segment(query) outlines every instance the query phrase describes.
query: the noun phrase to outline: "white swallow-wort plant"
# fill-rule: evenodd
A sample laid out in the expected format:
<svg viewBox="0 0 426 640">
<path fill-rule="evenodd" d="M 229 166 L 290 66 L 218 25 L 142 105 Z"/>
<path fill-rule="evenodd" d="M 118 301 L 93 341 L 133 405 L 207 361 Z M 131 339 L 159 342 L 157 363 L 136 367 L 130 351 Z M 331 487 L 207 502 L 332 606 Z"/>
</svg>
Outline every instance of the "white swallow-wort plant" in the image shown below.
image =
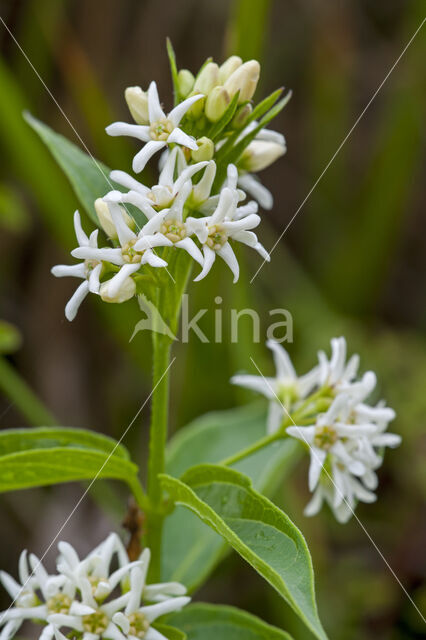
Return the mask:
<svg viewBox="0 0 426 640">
<path fill-rule="evenodd" d="M 340 522 L 347 521 L 359 501 L 373 502 L 384 448 L 398 446 L 400 438 L 386 430 L 395 413 L 382 403 L 366 404 L 377 380 L 371 371 L 357 378 L 358 357 L 346 361 L 346 344 L 343 338 L 333 340 L 331 359 L 320 351 L 316 365 L 305 375 L 298 375 L 283 347 L 269 340 L 277 375 L 268 378 L 259 372 L 235 375 L 232 382 L 265 395 L 269 404 L 268 412 L 256 405 L 209 417 L 184 428 L 168 444 L 169 376 L 174 372 L 171 351 L 182 300 L 191 278 L 200 286 L 214 279 L 217 256 L 228 265 L 235 283 L 239 277 L 237 244 L 252 248 L 265 261 L 270 259 L 258 236 L 262 210 L 272 207 L 272 196 L 255 176 L 287 151 L 283 135 L 267 127 L 291 97 L 280 89 L 256 103 L 254 97 L 260 74 L 259 62 L 232 56 L 220 65 L 209 59 L 195 75 L 188 69 L 178 69 L 172 46 L 168 43 L 174 99 L 161 102 L 155 81 L 146 90 L 137 86 L 126 88 L 125 97 L 133 122 L 116 122 L 107 127 L 108 135 L 134 137 L 138 146 L 131 167 L 114 167 L 111 172 L 30 115 L 25 117 L 60 162 L 89 218 L 82 224 L 79 211 L 73 215 L 77 245 L 70 251 L 75 263 L 52 267 L 53 276 L 78 278 L 78 286 L 65 308 L 66 319 L 73 321 L 83 300 L 91 293 L 96 304 L 130 304 L 136 296 L 154 306 L 168 331 L 152 331 L 153 378 L 147 473 L 142 475 L 124 445 L 98 433 L 71 428 L 49 427 L 0 431 L 0 490 L 9 491 L 64 482 L 109 478 L 125 482 L 133 496 L 131 536 L 126 546 L 115 532 L 82 559 L 78 552 L 84 539 L 60 543 L 56 574 L 50 574 L 34 554 L 21 553 L 18 580 L 3 572 L 0 578 L 12 601 L 9 608 L 0 614 L 0 640 L 9 640 L 31 621 L 40 627 L 41 640 L 149 640 L 242 637 L 288 639 L 290 635 L 247 613 L 220 605 L 191 604 L 188 595 L 203 583 L 231 547 L 273 587 L 317 640 L 328 638 L 317 611 L 312 560 L 302 533 L 268 496 L 298 443 L 310 454 L 308 486 L 312 496 L 305 513 L 313 516 L 326 501 Z M 147 183 L 143 169 L 158 163 L 157 179 Z"/>
</svg>

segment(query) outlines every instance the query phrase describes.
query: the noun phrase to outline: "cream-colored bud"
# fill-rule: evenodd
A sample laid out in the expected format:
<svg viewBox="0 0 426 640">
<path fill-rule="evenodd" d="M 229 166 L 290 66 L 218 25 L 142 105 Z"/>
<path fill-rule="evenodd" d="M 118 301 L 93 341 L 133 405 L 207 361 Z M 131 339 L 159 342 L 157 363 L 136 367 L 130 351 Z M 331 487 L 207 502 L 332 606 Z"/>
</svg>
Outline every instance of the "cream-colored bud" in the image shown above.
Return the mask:
<svg viewBox="0 0 426 640">
<path fill-rule="evenodd" d="M 219 68 L 217 64 L 212 62 L 208 62 L 199 73 L 195 80 L 194 89 L 195 93 L 201 93 L 207 96 L 213 88 L 219 84 Z"/>
<path fill-rule="evenodd" d="M 256 172 L 262 170 L 270 165 L 286 152 L 286 146 L 274 142 L 259 140 L 254 140 L 246 148 L 238 164 L 239 168 L 251 172 Z"/>
<path fill-rule="evenodd" d="M 98 198 L 94 204 L 97 215 L 100 223 L 107 236 L 113 239 L 117 239 L 117 233 L 116 228 L 114 223 L 107 203 L 102 200 L 104 199 Z M 120 207 L 125 222 L 132 230 L 135 226 L 135 222 L 133 218 L 127 213 L 123 207 Z"/>
<path fill-rule="evenodd" d="M 191 151 L 191 155 L 192 159 L 196 162 L 208 161 L 213 158 L 215 149 L 213 141 L 207 137 L 204 136 L 197 140 L 198 148 L 199 149 Z"/>
<path fill-rule="evenodd" d="M 193 88 L 195 80 L 194 75 L 190 71 L 186 69 L 181 69 L 178 74 L 178 87 L 180 95 L 185 98 L 189 95 Z"/>
<path fill-rule="evenodd" d="M 219 68 L 219 83 L 224 84 L 230 75 L 243 64 L 242 60 L 239 56 L 233 55 L 226 60 Z"/>
<path fill-rule="evenodd" d="M 232 98 L 239 90 L 240 92 L 239 99 L 238 101 L 240 104 L 249 100 L 252 98 L 256 89 L 260 74 L 260 65 L 258 61 L 254 60 L 250 60 L 240 66 L 229 76 L 224 85 L 224 86 Z"/>
<path fill-rule="evenodd" d="M 244 127 L 247 120 L 251 114 L 253 110 L 252 105 L 248 103 L 240 107 L 239 107 L 232 121 L 232 126 L 237 129 Z"/>
<path fill-rule="evenodd" d="M 125 97 L 130 113 L 137 124 L 141 125 L 145 125 L 149 123 L 148 100 L 147 92 L 143 91 L 141 87 L 128 87 L 125 91 Z"/>
<path fill-rule="evenodd" d="M 230 102 L 230 97 L 227 91 L 221 86 L 216 86 L 209 94 L 206 100 L 205 110 L 205 114 L 208 119 L 212 122 L 217 122 L 222 117 L 226 110 Z"/>
<path fill-rule="evenodd" d="M 101 284 L 99 293 L 103 301 L 110 303 L 122 303 L 130 299 L 135 295 L 136 291 L 136 285 L 134 281 L 131 277 L 127 277 L 122 284 L 118 292 L 113 298 L 109 293 L 109 289 L 110 281 L 107 281 Z"/>
</svg>

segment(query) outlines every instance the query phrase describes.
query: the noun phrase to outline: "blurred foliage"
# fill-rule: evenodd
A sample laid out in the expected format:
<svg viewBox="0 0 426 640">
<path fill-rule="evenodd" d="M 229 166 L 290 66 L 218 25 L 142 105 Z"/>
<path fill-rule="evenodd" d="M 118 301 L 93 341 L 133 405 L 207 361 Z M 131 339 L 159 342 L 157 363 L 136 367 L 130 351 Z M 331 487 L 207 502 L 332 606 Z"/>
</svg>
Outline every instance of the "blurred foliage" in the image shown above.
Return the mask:
<svg viewBox="0 0 426 640">
<path fill-rule="evenodd" d="M 289 347 L 299 371 L 312 366 L 317 348 L 326 348 L 331 336 L 345 334 L 352 350 L 361 353 L 363 366 L 377 371 L 381 393 L 398 412 L 394 430 L 404 435 L 403 447 L 387 455 L 380 479 L 378 504 L 362 506 L 356 514 L 420 609 L 426 600 L 421 563 L 425 525 L 421 512 L 425 484 L 422 457 L 426 401 L 425 297 L 421 293 L 425 274 L 424 169 L 425 147 L 425 34 L 420 32 L 274 251 L 271 263 L 249 284 L 260 262 L 248 252 L 240 252 L 242 278 L 233 286 L 226 268 L 218 264 L 205 286 L 190 286 L 189 310 L 210 309 L 199 323 L 211 343 L 192 337 L 189 344 L 175 344 L 176 372 L 172 392 L 172 428 L 176 429 L 207 410 L 232 407 L 253 397 L 227 383 L 236 370 L 252 370 L 250 355 L 266 374 L 273 368 L 263 344 L 253 344 L 250 318 L 242 318 L 238 344 L 230 343 L 230 309 L 254 308 L 260 313 L 263 334 L 271 320 L 268 310 L 284 306 L 294 317 L 294 343 Z M 159 79 L 160 88 L 170 88 L 165 49 L 166 35 L 173 40 L 180 66 L 196 69 L 209 54 L 219 60 L 229 53 L 261 58 L 263 72 L 259 96 L 281 83 L 293 89 L 293 98 L 276 126 L 286 134 L 289 151 L 262 179 L 273 191 L 276 205 L 264 218 L 260 233 L 266 247 L 272 247 L 423 19 L 425 2 L 414 0 L 285 3 L 271 0 L 145 2 L 104 0 L 101 7 L 95 0 L 3 0 L 1 15 L 91 153 L 113 168 L 129 167 L 132 147 L 128 141 L 110 143 L 102 128 L 113 119 L 127 119 L 122 88 Z M 62 423 L 91 427 L 118 438 L 150 391 L 150 336 L 140 333 L 128 344 L 140 313 L 137 304 L 118 306 L 87 302 L 71 326 L 63 318 L 63 306 L 73 290 L 73 283 L 55 281 L 49 274 L 50 265 L 69 260 L 67 253 L 73 245 L 72 216 L 77 201 L 63 174 L 22 117 L 24 108 L 79 145 L 74 132 L 4 27 L 0 33 L 0 145 L 3 162 L 0 171 L 0 317 L 17 327 L 23 338 L 23 348 L 2 360 L 1 372 L 12 387 L 0 404 L 0 427 L 40 423 L 38 409 L 58 416 Z M 331 638 L 396 640 L 422 637 L 421 620 L 358 522 L 341 527 L 325 513 L 311 521 L 301 515 L 307 497 L 305 466 L 295 476 L 275 497 L 305 534 L 314 558 L 322 618 Z M 13 570 L 21 546 L 41 552 L 76 502 L 77 493 L 59 488 L 11 495 L 2 499 L 0 566 Z M 199 597 L 241 606 L 304 639 L 304 632 L 271 591 L 235 558 L 219 568 Z M 84 532 L 81 551 L 88 549 L 110 525 L 92 502 L 77 512 L 63 534 L 66 539 Z M 145 410 L 124 442 L 143 462 L 147 415 Z M 26 379 L 36 391 L 37 409 L 24 417 L 11 404 L 11 392 L 28 393 Z M 214 344 L 214 311 L 223 313 L 223 342 Z"/>
</svg>

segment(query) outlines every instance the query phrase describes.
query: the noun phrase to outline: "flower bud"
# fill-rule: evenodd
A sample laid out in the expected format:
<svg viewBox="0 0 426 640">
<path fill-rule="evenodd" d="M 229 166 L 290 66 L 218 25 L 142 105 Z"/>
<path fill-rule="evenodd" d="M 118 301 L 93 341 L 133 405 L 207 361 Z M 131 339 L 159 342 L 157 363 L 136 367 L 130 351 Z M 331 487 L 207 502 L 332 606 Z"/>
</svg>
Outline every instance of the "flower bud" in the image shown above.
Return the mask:
<svg viewBox="0 0 426 640">
<path fill-rule="evenodd" d="M 264 141 L 260 140 L 255 140 L 249 144 L 245 150 L 238 165 L 242 169 L 251 172 L 257 172 L 269 166 L 285 153 L 286 147 L 275 142 Z"/>
<path fill-rule="evenodd" d="M 252 105 L 248 103 L 240 107 L 239 107 L 231 123 L 233 128 L 239 129 L 245 126 L 247 120 L 251 114 L 253 110 Z"/>
<path fill-rule="evenodd" d="M 130 113 L 137 124 L 141 125 L 145 125 L 149 123 L 148 100 L 147 92 L 143 91 L 140 87 L 128 87 L 125 91 L 125 97 Z"/>
<path fill-rule="evenodd" d="M 179 94 L 184 98 L 186 98 L 192 90 L 194 85 L 195 80 L 193 75 L 190 71 L 186 69 L 181 69 L 178 74 L 178 86 Z"/>
<path fill-rule="evenodd" d="M 204 97 L 195 102 L 191 107 L 187 110 L 186 115 L 194 120 L 198 120 L 203 115 L 206 98 Z M 188 97 L 195 95 L 200 92 L 193 90 Z"/>
<path fill-rule="evenodd" d="M 130 299 L 135 295 L 136 291 L 136 285 L 134 281 L 131 277 L 127 277 L 122 284 L 118 292 L 114 297 L 111 297 L 109 293 L 109 285 L 110 281 L 107 281 L 101 284 L 99 293 L 103 301 L 110 303 L 122 303 Z"/>
<path fill-rule="evenodd" d="M 213 158 L 215 149 L 213 141 L 207 137 L 203 136 L 197 140 L 198 149 L 191 152 L 191 156 L 195 163 L 196 162 L 208 161 Z"/>
<path fill-rule="evenodd" d="M 224 84 L 228 78 L 236 69 L 242 65 L 242 60 L 239 56 L 233 55 L 226 60 L 219 68 L 219 80 L 220 84 Z"/>
<path fill-rule="evenodd" d="M 241 65 L 229 76 L 224 85 L 224 87 L 232 97 L 240 90 L 239 100 L 238 101 L 240 104 L 249 100 L 252 98 L 256 89 L 260 74 L 260 64 L 255 60 L 251 60 Z"/>
<path fill-rule="evenodd" d="M 217 122 L 222 117 L 226 110 L 230 102 L 230 97 L 227 91 L 221 86 L 215 86 L 209 94 L 206 101 L 205 110 L 205 114 L 208 119 L 212 122 Z"/>
<path fill-rule="evenodd" d="M 208 62 L 198 74 L 195 80 L 194 89 L 195 93 L 201 93 L 207 96 L 213 88 L 218 85 L 219 81 L 219 68 L 217 64 L 212 62 Z"/>
<path fill-rule="evenodd" d="M 111 215 L 108 205 L 102 198 L 98 198 L 94 204 L 97 215 L 100 223 L 107 236 L 113 239 L 117 239 L 117 233 L 116 228 Z M 125 222 L 129 228 L 135 228 L 135 222 L 131 216 L 127 213 L 123 207 L 120 207 Z"/>
</svg>

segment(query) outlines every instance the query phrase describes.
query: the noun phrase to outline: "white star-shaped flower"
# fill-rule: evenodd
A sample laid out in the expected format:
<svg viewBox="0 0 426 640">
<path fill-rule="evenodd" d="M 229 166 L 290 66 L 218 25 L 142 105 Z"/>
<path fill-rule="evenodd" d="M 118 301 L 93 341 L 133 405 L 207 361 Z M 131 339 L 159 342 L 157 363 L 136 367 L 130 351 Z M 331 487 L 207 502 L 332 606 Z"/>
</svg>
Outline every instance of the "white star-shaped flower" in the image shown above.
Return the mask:
<svg viewBox="0 0 426 640">
<path fill-rule="evenodd" d="M 172 242 L 162 234 L 156 232 L 160 221 L 164 218 L 165 212 L 157 212 L 148 205 L 144 205 L 144 211 L 150 219 L 137 234 L 130 229 L 125 222 L 120 206 L 114 202 L 108 202 L 109 207 L 113 222 L 116 228 L 120 247 L 112 248 L 96 248 L 80 246 L 71 253 L 74 257 L 89 260 L 106 261 L 120 267 L 119 271 L 108 281 L 108 288 L 107 297 L 112 300 L 118 296 L 122 287 L 126 285 L 130 276 L 139 271 L 142 265 L 147 264 L 153 267 L 166 267 L 168 263 L 155 254 L 154 248 L 164 246 L 171 246 Z"/>
<path fill-rule="evenodd" d="M 138 173 L 143 170 L 149 160 L 156 152 L 172 143 L 178 144 L 193 150 L 199 148 L 194 138 L 183 131 L 179 126 L 184 115 L 195 102 L 202 98 L 202 94 L 194 95 L 180 103 L 166 116 L 160 104 L 156 83 L 152 81 L 148 90 L 148 101 L 149 125 L 130 124 L 122 122 L 113 123 L 106 128 L 106 132 L 112 136 L 130 136 L 147 143 L 133 158 L 133 170 Z"/>
<path fill-rule="evenodd" d="M 154 214 L 149 221 L 150 234 L 154 234 L 155 241 L 159 244 L 161 238 L 164 246 L 172 246 L 187 251 L 191 257 L 203 267 L 204 261 L 202 253 L 190 236 L 192 233 L 192 229 L 188 223 L 184 220 L 184 208 L 187 200 L 192 190 L 192 185 L 190 180 L 188 180 L 179 186 L 179 190 L 176 194 L 170 207 L 163 209 L 159 212 Z M 142 195 L 135 191 L 131 191 L 126 194 L 117 191 L 113 191 L 106 195 L 104 200 L 113 205 L 118 202 L 123 203 L 130 203 L 140 208 L 141 210 L 146 209 L 147 199 Z M 138 243 L 136 243 L 134 248 L 138 248 Z"/>
<path fill-rule="evenodd" d="M 273 340 L 268 340 L 267 347 L 272 350 L 276 369 L 276 377 L 267 377 L 251 375 L 236 375 L 231 378 L 232 383 L 261 393 L 270 400 L 267 424 L 267 431 L 270 435 L 278 431 L 285 417 L 296 402 L 305 398 L 309 395 L 318 383 L 319 369 L 316 367 L 303 376 L 298 376 L 287 352 L 282 345 Z"/>
<path fill-rule="evenodd" d="M 191 231 L 195 234 L 202 245 L 204 257 L 204 265 L 202 271 L 194 280 L 198 281 L 204 278 L 210 271 L 218 254 L 230 268 L 234 276 L 234 283 L 239 279 L 239 264 L 229 241 L 231 239 L 247 245 L 255 249 L 265 260 L 270 260 L 269 255 L 251 230 L 259 225 L 261 219 L 257 214 L 253 213 L 240 217 L 238 209 L 239 195 L 237 191 L 228 187 L 224 187 L 221 192 L 216 209 L 211 216 L 200 218 L 187 218 L 187 224 Z"/>
<path fill-rule="evenodd" d="M 75 317 L 81 304 L 89 292 L 99 294 L 100 282 L 99 278 L 102 270 L 102 264 L 100 260 L 85 257 L 83 263 L 72 265 L 60 265 L 54 266 L 51 270 L 52 274 L 57 277 L 76 277 L 83 280 L 65 307 L 65 316 L 71 322 Z M 79 211 L 75 211 L 74 216 L 74 226 L 77 240 L 80 248 L 92 251 L 98 249 L 97 239 L 98 235 L 98 230 L 93 231 L 89 238 L 82 229 Z"/>
<path fill-rule="evenodd" d="M 213 180 L 216 169 L 214 161 L 205 161 L 190 165 L 187 165 L 183 152 L 179 147 L 174 147 L 168 154 L 167 159 L 160 173 L 158 183 L 152 187 L 147 187 L 125 172 L 115 170 L 110 173 L 110 179 L 130 190 L 127 194 L 114 191 L 118 202 L 133 204 L 137 205 L 141 202 L 140 197 L 144 198 L 148 204 L 158 209 L 167 208 L 171 206 L 175 198 L 185 183 L 193 177 L 196 173 L 209 166 L 209 171 L 207 171 L 199 183 L 193 187 L 194 194 L 201 190 L 200 185 L 205 179 L 205 175 L 210 176 L 213 168 Z"/>
</svg>

